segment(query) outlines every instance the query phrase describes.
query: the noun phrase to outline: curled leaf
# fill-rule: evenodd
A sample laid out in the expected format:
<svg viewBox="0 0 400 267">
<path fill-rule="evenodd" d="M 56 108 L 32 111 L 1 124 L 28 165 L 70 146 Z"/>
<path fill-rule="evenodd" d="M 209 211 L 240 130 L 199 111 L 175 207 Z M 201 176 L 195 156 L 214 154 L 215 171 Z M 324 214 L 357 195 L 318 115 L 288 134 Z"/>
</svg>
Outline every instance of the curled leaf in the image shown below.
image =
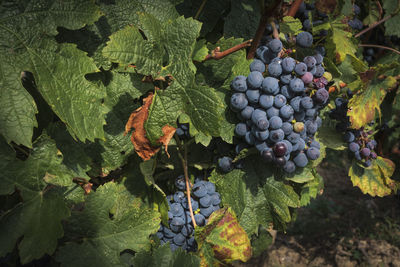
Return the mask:
<svg viewBox="0 0 400 267">
<path fill-rule="evenodd" d="M 155 154 L 159 151 L 160 147 L 158 146 L 153 146 L 146 136 L 146 131 L 144 125 L 148 117 L 149 109 L 151 105 L 153 99 L 153 95 L 151 92 L 143 101 L 143 105 L 132 112 L 129 119 L 125 126 L 125 135 L 132 129 L 131 141 L 135 148 L 136 153 L 144 160 L 148 160 Z M 158 139 L 158 143 L 165 145 L 165 150 L 168 154 L 167 150 L 168 144 L 174 134 L 176 129 L 173 126 L 165 125 L 162 129 L 164 135 Z"/>
</svg>

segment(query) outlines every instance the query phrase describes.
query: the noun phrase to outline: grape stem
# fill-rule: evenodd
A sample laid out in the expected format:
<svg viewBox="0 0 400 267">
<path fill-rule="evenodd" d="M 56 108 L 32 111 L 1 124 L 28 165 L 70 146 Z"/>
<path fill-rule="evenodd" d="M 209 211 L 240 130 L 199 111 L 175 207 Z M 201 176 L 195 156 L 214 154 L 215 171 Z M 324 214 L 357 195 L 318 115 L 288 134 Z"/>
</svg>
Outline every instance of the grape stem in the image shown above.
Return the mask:
<svg viewBox="0 0 400 267">
<path fill-rule="evenodd" d="M 191 184 L 189 181 L 187 158 L 187 145 L 185 142 L 183 148 L 181 142 L 177 134 L 175 132 L 175 139 L 177 143 L 178 147 L 178 153 L 180 160 L 181 158 L 182 166 L 184 171 L 184 175 L 186 184 L 186 190 L 188 201 L 188 203 L 190 214 L 194 228 L 198 227 L 197 226 L 195 220 L 193 211 L 192 207 L 191 198 L 190 192 Z M 184 155 L 182 157 L 182 150 Z"/>
<path fill-rule="evenodd" d="M 275 14 L 278 14 L 277 9 L 281 6 L 282 0 L 276 0 L 272 7 L 267 5 L 265 6 L 264 10 L 263 15 L 260 19 L 260 21 L 254 38 L 247 56 L 247 59 L 253 59 L 255 55 L 256 50 L 263 35 L 265 31 L 268 20 L 271 17 Z"/>
<path fill-rule="evenodd" d="M 379 48 L 387 50 L 389 50 L 400 55 L 400 51 L 397 50 L 393 48 L 385 46 L 380 45 L 368 44 L 360 44 L 357 46 L 362 47 L 370 47 Z"/>
<path fill-rule="evenodd" d="M 245 47 L 249 47 L 251 44 L 253 40 L 251 39 L 249 40 L 234 46 L 226 50 L 221 52 L 220 49 L 220 47 L 216 47 L 215 49 L 211 51 L 211 54 L 207 55 L 203 61 L 209 60 L 210 59 L 214 59 L 218 60 L 224 57 L 241 49 Z"/>
<path fill-rule="evenodd" d="M 287 14 L 287 16 L 289 16 L 294 17 L 296 14 L 299 8 L 303 1 L 304 0 L 295 0 Z"/>
<path fill-rule="evenodd" d="M 205 4 L 206 4 L 207 0 L 203 0 L 197 12 L 194 17 L 195 20 L 196 18 L 196 21 L 199 17 L 201 13 L 204 8 Z"/>
<path fill-rule="evenodd" d="M 275 39 L 279 39 L 277 40 L 281 39 L 279 37 L 279 33 L 277 29 L 276 25 L 274 21 L 271 21 L 270 23 L 272 27 L 273 31 L 273 38 Z"/>
<path fill-rule="evenodd" d="M 361 31 L 353 37 L 357 38 L 364 34 L 365 33 L 371 30 L 382 23 L 383 23 L 392 17 L 392 15 L 389 15 L 380 20 L 372 24 L 367 28 Z"/>
</svg>

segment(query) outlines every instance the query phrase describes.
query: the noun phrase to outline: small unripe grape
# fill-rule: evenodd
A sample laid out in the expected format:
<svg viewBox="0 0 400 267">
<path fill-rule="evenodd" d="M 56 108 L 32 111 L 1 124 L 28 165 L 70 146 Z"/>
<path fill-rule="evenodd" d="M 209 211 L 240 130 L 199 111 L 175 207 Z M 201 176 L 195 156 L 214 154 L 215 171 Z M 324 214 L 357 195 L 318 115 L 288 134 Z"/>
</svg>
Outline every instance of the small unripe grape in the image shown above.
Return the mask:
<svg viewBox="0 0 400 267">
<path fill-rule="evenodd" d="M 293 127 L 294 131 L 299 133 L 303 131 L 304 129 L 304 123 L 302 122 L 296 122 Z"/>
</svg>

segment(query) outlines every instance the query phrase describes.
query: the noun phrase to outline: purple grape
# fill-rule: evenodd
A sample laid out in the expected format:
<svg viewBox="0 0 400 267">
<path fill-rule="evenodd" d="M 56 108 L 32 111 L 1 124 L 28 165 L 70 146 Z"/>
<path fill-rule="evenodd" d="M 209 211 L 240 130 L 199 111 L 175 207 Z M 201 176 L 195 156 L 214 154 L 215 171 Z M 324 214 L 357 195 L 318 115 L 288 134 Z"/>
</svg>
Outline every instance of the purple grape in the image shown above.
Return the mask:
<svg viewBox="0 0 400 267">
<path fill-rule="evenodd" d="M 354 153 L 360 149 L 360 147 L 357 143 L 353 142 L 352 141 L 349 145 L 349 150 Z"/>
<path fill-rule="evenodd" d="M 313 76 L 310 72 L 306 72 L 301 78 L 301 79 L 304 83 L 305 84 L 310 84 L 313 80 Z"/>
<path fill-rule="evenodd" d="M 360 153 L 362 157 L 366 158 L 369 157 L 371 152 L 370 149 L 365 147 L 366 148 L 361 149 Z"/>
</svg>

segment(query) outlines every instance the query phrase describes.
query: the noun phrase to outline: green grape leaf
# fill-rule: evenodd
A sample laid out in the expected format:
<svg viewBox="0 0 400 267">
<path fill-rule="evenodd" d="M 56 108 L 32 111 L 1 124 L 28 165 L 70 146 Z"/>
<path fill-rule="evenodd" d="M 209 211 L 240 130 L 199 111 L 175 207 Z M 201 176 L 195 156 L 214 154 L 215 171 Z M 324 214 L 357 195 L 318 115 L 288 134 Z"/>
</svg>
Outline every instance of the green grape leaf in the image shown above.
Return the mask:
<svg viewBox="0 0 400 267">
<path fill-rule="evenodd" d="M 379 9 L 375 1 L 369 0 L 368 0 L 367 4 L 367 8 L 364 10 L 368 10 L 368 14 L 363 20 L 363 24 L 369 26 L 378 21 L 380 17 Z"/>
<path fill-rule="evenodd" d="M 355 129 L 358 129 L 362 127 L 367 123 L 371 121 L 375 118 L 375 114 L 376 110 L 380 113 L 380 106 L 386 94 L 388 88 L 393 87 L 396 82 L 394 78 L 390 76 L 382 80 L 378 79 L 376 74 L 371 70 L 364 73 L 364 81 L 362 84 L 362 89 L 361 93 L 357 94 L 351 98 L 348 105 L 349 107 L 347 114 L 350 117 L 351 127 Z M 370 76 L 372 73 L 373 77 Z"/>
<path fill-rule="evenodd" d="M 212 248 L 215 256 L 217 260 L 227 263 L 231 263 L 232 261 L 239 260 L 245 262 L 251 258 L 252 254 L 250 241 L 246 233 L 239 223 L 232 209 L 230 208 L 223 208 L 212 213 L 207 223 L 204 227 L 197 227 L 195 233 L 195 237 L 198 242 L 199 250 L 201 251 L 204 243 L 208 243 Z"/>
<path fill-rule="evenodd" d="M 345 0 L 342 2 L 344 2 L 341 10 L 341 14 L 345 16 L 349 16 L 353 14 L 353 5 L 351 0 Z"/>
<path fill-rule="evenodd" d="M 298 18 L 294 18 L 290 16 L 285 16 L 282 23 L 280 23 L 280 32 L 287 34 L 291 34 L 296 35 L 298 34 L 303 31 L 301 30 L 303 27 L 302 23 Z"/>
<path fill-rule="evenodd" d="M 342 150 L 346 149 L 346 145 L 341 134 L 342 133 L 337 132 L 335 128 L 335 123 L 325 118 L 325 119 L 321 127 L 319 128 L 316 136 L 319 142 L 325 146 L 325 147 L 336 150 Z"/>
<path fill-rule="evenodd" d="M 0 179 L 0 194 L 11 194 L 17 188 L 20 193 L 23 200 L 10 210 L 2 214 L 0 218 L 0 225 L 3 230 L 0 235 L 0 255 L 4 256 L 9 252 L 13 250 L 18 240 L 22 237 L 22 241 L 18 244 L 20 257 L 22 263 L 27 263 L 31 261 L 42 257 L 46 253 L 51 255 L 56 249 L 58 238 L 63 237 L 63 231 L 61 221 L 69 216 L 69 210 L 64 201 L 62 195 L 55 190 L 54 185 L 61 185 L 66 186 L 72 184 L 72 178 L 75 177 L 74 173 L 62 164 L 62 156 L 59 154 L 54 142 L 46 136 L 41 136 L 34 144 L 32 152 L 26 161 L 13 161 L 3 168 Z M 51 185 L 47 184 L 46 181 L 55 184 Z"/>
<path fill-rule="evenodd" d="M 97 20 L 101 14 L 99 10 L 91 0 L 62 2 L 56 1 L 42 1 L 36 0 L 13 5 L 1 5 L 0 10 L 0 56 L 2 60 L 2 65 L 0 69 L 0 84 L 1 92 L 0 96 L 1 110 L 0 122 L 1 130 L 8 142 L 12 141 L 31 147 L 32 128 L 37 126 L 35 115 L 37 108 L 31 96 L 24 90 L 20 81 L 20 75 L 22 71 L 29 71 L 33 73 L 36 81 L 37 87 L 44 98 L 59 117 L 69 126 L 69 130 L 81 140 L 87 139 L 92 140 L 103 137 L 102 131 L 103 117 L 99 109 L 100 105 L 101 90 L 91 87 L 84 77 L 85 73 L 97 71 L 97 69 L 83 52 L 76 51 L 70 46 L 62 46 L 61 51 L 57 51 L 56 43 L 49 41 L 45 35 L 56 35 L 58 25 L 70 29 L 78 29 Z"/>
<path fill-rule="evenodd" d="M 181 266 L 188 266 L 192 267 L 200 266 L 200 259 L 196 255 L 191 253 L 187 253 L 180 249 L 176 250 L 177 251 L 172 251 L 168 243 L 164 245 L 159 247 L 155 249 L 152 253 L 148 252 L 140 252 L 136 254 L 132 261 L 134 267 L 135 266 L 162 267 Z"/>
<path fill-rule="evenodd" d="M 316 198 L 318 194 L 322 194 L 324 186 L 324 182 L 322 176 L 321 176 L 314 170 L 312 171 L 313 179 L 302 186 L 300 194 L 300 204 L 301 206 L 305 206 L 309 204 L 312 198 Z"/>
<path fill-rule="evenodd" d="M 209 51 L 206 45 L 206 43 L 204 39 L 197 41 L 195 47 L 193 50 L 193 55 L 192 57 L 193 61 L 199 61 L 199 62 L 203 61 L 206 57 L 208 55 Z"/>
<path fill-rule="evenodd" d="M 400 30 L 398 26 L 400 22 L 400 12 L 399 14 L 400 8 L 400 3 L 397 2 L 399 1 L 393 0 L 388 0 L 383 2 L 383 7 L 385 11 L 385 14 L 394 14 L 393 17 L 384 22 L 385 28 L 385 35 L 390 36 L 390 35 L 394 35 L 398 37 L 400 37 Z"/>
<path fill-rule="evenodd" d="M 372 160 L 372 165 L 367 168 L 362 167 L 355 160 L 349 170 L 349 175 L 354 186 L 359 187 L 364 194 L 368 194 L 372 196 L 376 196 L 383 197 L 389 195 L 393 192 L 396 192 L 399 187 L 400 187 L 400 183 L 389 178 L 393 175 L 395 168 L 395 164 L 390 160 L 379 156 L 376 160 Z"/>
<path fill-rule="evenodd" d="M 295 174 L 289 175 L 287 174 L 285 178 L 287 180 L 289 180 L 296 183 L 304 183 L 314 179 L 312 172 L 312 169 L 306 167 L 306 168 L 299 169 L 299 170 L 294 173 Z"/>
<path fill-rule="evenodd" d="M 250 39 L 254 37 L 257 28 L 259 23 L 260 15 L 261 17 L 259 3 L 257 0 L 241 1 L 231 0 L 231 12 L 227 16 L 225 20 L 224 27 L 224 37 L 235 37 L 239 38 Z M 240 23 L 237 22 L 240 21 Z"/>
<path fill-rule="evenodd" d="M 245 230 L 249 236 L 258 232 L 258 227 L 260 224 L 266 227 L 274 221 L 274 217 L 278 217 L 284 222 L 289 222 L 291 218 L 289 207 L 299 207 L 299 198 L 292 188 L 280 181 L 276 181 L 273 177 L 270 166 L 262 162 L 259 156 L 251 156 L 245 159 L 244 165 L 244 169 L 236 169 L 226 174 L 221 174 L 214 171 L 209 180 L 216 184 L 218 191 L 221 195 L 223 203 L 230 206 L 237 215 L 240 224 Z"/>
<path fill-rule="evenodd" d="M 132 195 L 122 186 L 111 182 L 99 187 L 95 192 L 87 196 L 83 211 L 74 212 L 68 221 L 67 231 L 73 239 L 60 248 L 56 255 L 56 259 L 64 265 L 69 266 L 124 266 L 120 257 L 120 253 L 126 249 L 130 249 L 137 252 L 149 248 L 150 243 L 148 236 L 158 230 L 160 221 L 159 213 L 144 206 L 140 199 L 136 198 L 132 199 Z M 80 254 L 80 258 L 75 256 Z"/>
<path fill-rule="evenodd" d="M 113 33 L 129 25 L 133 25 L 140 28 L 141 22 L 141 15 L 145 13 L 150 15 L 157 19 L 160 22 L 164 22 L 175 19 L 179 16 L 173 4 L 168 1 L 158 0 L 115 0 L 115 4 L 103 3 L 99 6 L 105 15 Z"/>
<path fill-rule="evenodd" d="M 313 30 L 317 31 L 323 29 L 329 30 L 329 35 L 328 35 L 326 47 L 327 47 L 329 57 L 336 60 L 336 63 L 340 63 L 345 59 L 346 55 L 350 55 L 356 57 L 355 53 L 356 53 L 357 49 L 356 42 L 352 38 L 352 34 L 346 30 L 348 27 L 348 25 L 342 23 L 342 17 L 338 17 L 333 21 L 317 26 Z"/>
<path fill-rule="evenodd" d="M 253 253 L 253 257 L 257 257 L 261 255 L 264 252 L 274 243 L 274 239 L 270 233 L 266 228 L 262 227 L 260 227 L 258 234 L 259 235 L 253 235 L 252 237 L 251 244 Z"/>
</svg>

